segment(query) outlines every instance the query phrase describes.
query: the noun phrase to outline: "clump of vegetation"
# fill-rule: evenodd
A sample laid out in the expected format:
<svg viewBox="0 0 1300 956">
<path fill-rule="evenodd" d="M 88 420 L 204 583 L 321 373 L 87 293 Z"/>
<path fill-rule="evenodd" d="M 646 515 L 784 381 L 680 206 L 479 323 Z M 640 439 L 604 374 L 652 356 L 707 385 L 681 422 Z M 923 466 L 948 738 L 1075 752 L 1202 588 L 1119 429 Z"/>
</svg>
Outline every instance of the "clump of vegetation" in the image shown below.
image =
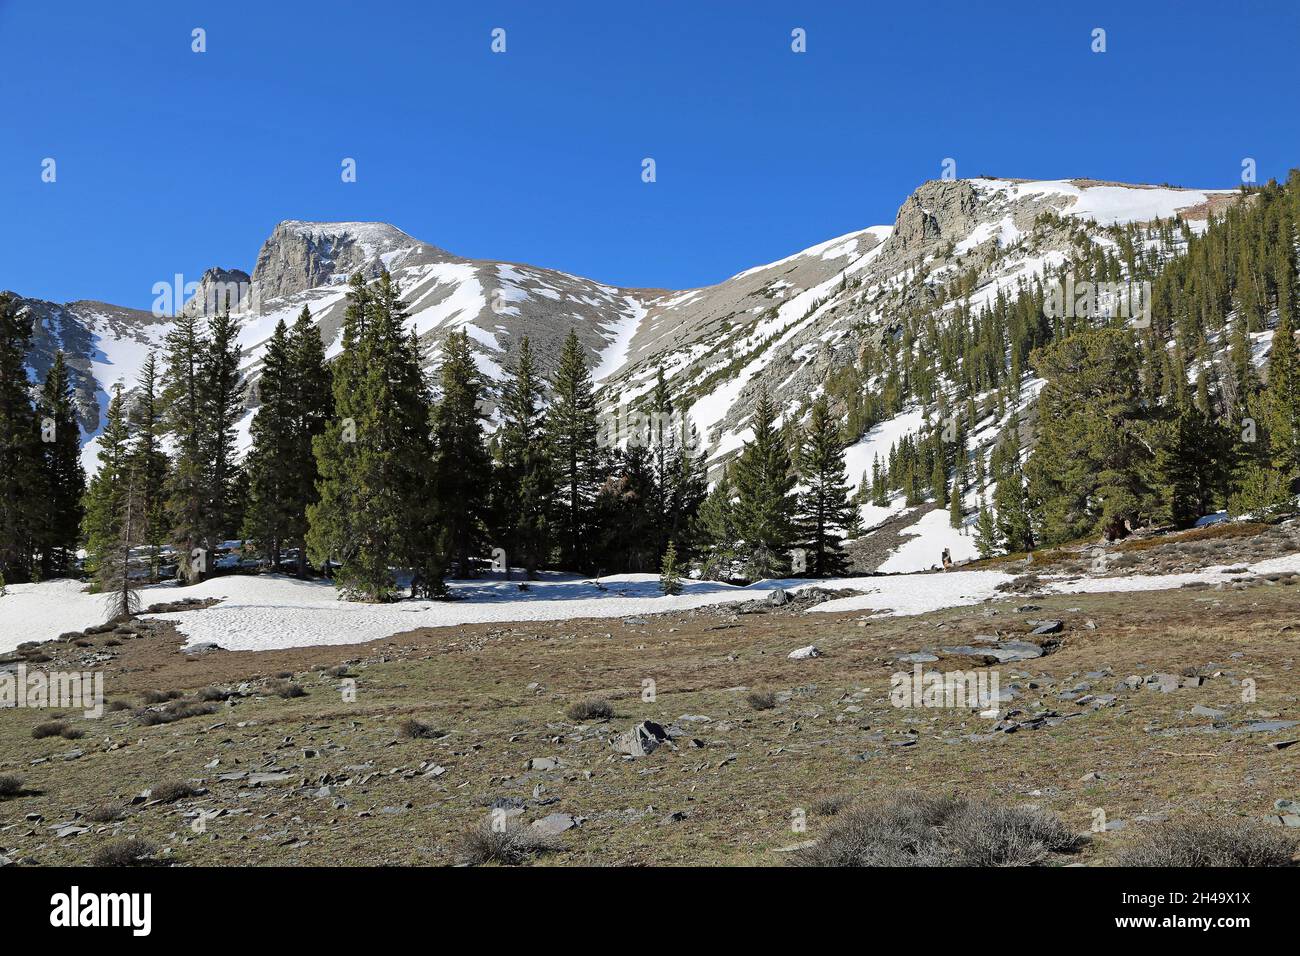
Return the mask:
<svg viewBox="0 0 1300 956">
<path fill-rule="evenodd" d="M 809 812 L 816 816 L 835 816 L 852 803 L 852 795 L 845 793 L 837 793 L 823 796 L 816 799 L 809 805 Z"/>
<path fill-rule="evenodd" d="M 56 736 L 65 737 L 68 733 L 73 732 L 67 723 L 55 720 L 43 722 L 36 725 L 32 728 L 31 734 L 34 739 L 43 739 Z"/>
<path fill-rule="evenodd" d="M 121 804 L 105 804 L 92 807 L 85 815 L 85 819 L 95 823 L 105 824 L 120 821 L 125 815 L 125 807 Z"/>
<path fill-rule="evenodd" d="M 1031 866 L 1048 862 L 1052 854 L 1073 852 L 1081 841 L 1057 816 L 1044 811 L 952 796 L 901 792 L 878 804 L 852 805 L 840 811 L 816 843 L 793 853 L 791 865 L 824 867 L 891 866 Z"/>
<path fill-rule="evenodd" d="M 745 698 L 747 702 L 753 710 L 760 711 L 772 709 L 776 706 L 777 701 L 774 693 L 768 692 L 751 691 Z"/>
<path fill-rule="evenodd" d="M 534 828 L 513 822 L 495 826 L 490 819 L 466 833 L 461 840 L 460 849 L 466 863 L 476 866 L 491 863 L 508 866 L 522 865 L 534 857 L 561 849 L 559 842 L 552 836 L 542 833 Z"/>
<path fill-rule="evenodd" d="M 139 838 L 130 838 L 105 845 L 93 855 L 91 862 L 94 867 L 127 867 L 152 865 L 156 849 L 153 845 Z"/>
<path fill-rule="evenodd" d="M 145 726 L 152 726 L 171 723 L 196 716 L 209 715 L 216 712 L 216 705 L 181 699 L 170 702 L 160 710 L 142 710 L 137 715 Z"/>
<path fill-rule="evenodd" d="M 437 729 L 430 725 L 415 719 L 409 719 L 399 724 L 399 735 L 405 738 L 416 739 L 436 739 L 446 736 L 446 732 Z"/>
<path fill-rule="evenodd" d="M 149 690 L 142 692 L 141 697 L 143 701 L 146 705 L 155 705 L 178 699 L 183 696 L 182 692 L 178 690 L 163 691 L 159 690 Z"/>
<path fill-rule="evenodd" d="M 0 775 L 0 799 L 7 799 L 17 795 L 22 792 L 24 780 L 18 776 L 6 774 L 7 775 Z"/>
<path fill-rule="evenodd" d="M 1293 858 L 1300 848 L 1295 839 L 1279 828 L 1248 820 L 1221 821 L 1198 820 L 1187 822 L 1158 824 L 1147 829 L 1135 843 L 1123 849 L 1116 857 L 1116 865 L 1134 867 L 1278 867 L 1295 865 Z"/>
<path fill-rule="evenodd" d="M 590 699 L 583 701 L 575 702 L 566 711 L 568 717 L 572 720 L 578 722 L 609 719 L 614 717 L 614 707 L 609 701 L 601 699 Z"/>
<path fill-rule="evenodd" d="M 199 788 L 186 781 L 168 781 L 151 787 L 150 794 L 151 799 L 167 803 L 173 803 L 181 799 L 194 796 L 199 793 Z"/>
</svg>

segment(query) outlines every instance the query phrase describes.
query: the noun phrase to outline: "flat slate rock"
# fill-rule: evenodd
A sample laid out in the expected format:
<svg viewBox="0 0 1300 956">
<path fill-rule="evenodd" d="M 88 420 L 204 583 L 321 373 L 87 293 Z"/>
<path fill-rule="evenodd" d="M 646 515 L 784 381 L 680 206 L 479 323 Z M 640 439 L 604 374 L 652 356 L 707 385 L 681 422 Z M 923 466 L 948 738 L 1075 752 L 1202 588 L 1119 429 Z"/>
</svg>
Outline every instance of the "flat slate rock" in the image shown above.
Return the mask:
<svg viewBox="0 0 1300 956">
<path fill-rule="evenodd" d="M 574 817 L 567 813 L 555 812 L 532 822 L 531 827 L 539 832 L 549 835 L 557 835 L 577 826 L 577 822 Z"/>
<path fill-rule="evenodd" d="M 1237 732 L 1253 733 L 1258 732 L 1273 732 L 1288 729 L 1295 726 L 1300 725 L 1300 721 L 1268 720 L 1249 721 L 1242 727 Z"/>
</svg>

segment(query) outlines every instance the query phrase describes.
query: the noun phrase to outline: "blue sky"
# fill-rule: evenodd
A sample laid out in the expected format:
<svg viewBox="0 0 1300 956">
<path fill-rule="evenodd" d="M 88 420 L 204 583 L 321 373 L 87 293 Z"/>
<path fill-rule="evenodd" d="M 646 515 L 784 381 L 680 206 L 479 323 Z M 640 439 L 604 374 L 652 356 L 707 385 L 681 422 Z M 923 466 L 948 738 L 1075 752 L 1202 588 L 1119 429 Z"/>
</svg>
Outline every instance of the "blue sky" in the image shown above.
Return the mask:
<svg viewBox="0 0 1300 956">
<path fill-rule="evenodd" d="M 545 265 L 625 286 L 680 288 L 705 284 L 848 231 L 892 221 L 901 200 L 952 156 L 959 176 L 1072 177 L 1219 187 L 1236 185 L 1244 156 L 1257 159 L 1260 182 L 1300 163 L 1294 96 L 1300 85 L 1300 13 L 1294 5 L 1208 2 L 1037 3 L 603 2 L 136 2 L 0 0 L 0 287 L 59 301 L 89 297 L 148 309 L 154 282 L 220 265 L 252 270 L 260 243 L 280 219 L 383 220 L 457 254 Z M 791 52 L 791 29 L 807 30 L 807 53 Z M 507 52 L 491 53 L 491 30 L 505 28 Z M 1090 52 L 1093 28 L 1106 29 L 1107 52 Z M 207 53 L 191 52 L 193 28 L 206 29 Z M 357 161 L 356 183 L 339 178 L 344 156 Z M 644 157 L 657 161 L 657 182 L 640 180 Z M 45 157 L 57 162 L 57 182 L 40 181 Z"/>
</svg>

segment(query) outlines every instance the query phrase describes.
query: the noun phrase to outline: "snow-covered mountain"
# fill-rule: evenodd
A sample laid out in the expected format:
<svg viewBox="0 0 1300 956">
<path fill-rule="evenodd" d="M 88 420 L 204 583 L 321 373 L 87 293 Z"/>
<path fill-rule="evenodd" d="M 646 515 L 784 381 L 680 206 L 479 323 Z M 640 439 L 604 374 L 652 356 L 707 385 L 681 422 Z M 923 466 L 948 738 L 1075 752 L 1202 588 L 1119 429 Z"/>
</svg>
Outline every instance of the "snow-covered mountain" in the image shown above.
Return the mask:
<svg viewBox="0 0 1300 956">
<path fill-rule="evenodd" d="M 683 397 L 715 464 L 734 453 L 749 435 L 747 420 L 757 392 L 765 387 L 789 415 L 801 415 L 836 370 L 854 363 L 865 345 L 891 333 L 900 310 L 932 309 L 938 322 L 959 303 L 940 291 L 957 276 L 974 276 L 967 302 L 974 310 L 1066 261 L 1077 245 L 1080 224 L 1091 242 L 1114 245 L 1105 227 L 1177 216 L 1199 231 L 1213 208 L 1233 200 L 1233 191 L 1114 184 L 1085 180 L 1040 181 L 977 179 L 927 181 L 903 202 L 892 225 L 877 225 L 823 242 L 773 263 L 753 267 L 712 286 L 689 290 L 625 289 L 542 267 L 460 257 L 383 223 L 282 221 L 262 245 L 251 274 L 235 269 L 210 269 L 187 308 L 208 312 L 228 296 L 238 318 L 249 382 L 255 378 L 265 342 L 279 319 L 292 322 L 305 304 L 310 308 L 331 356 L 339 352 L 348 278 L 357 270 L 373 276 L 386 267 L 398 280 L 430 366 L 437 362 L 437 345 L 450 330 L 466 329 L 485 378 L 497 382 L 526 334 L 544 367 L 552 365 L 570 328 L 585 346 L 607 410 L 628 410 L 646 399 L 661 368 L 676 395 Z M 114 382 L 132 385 L 148 349 L 160 347 L 168 320 L 140 311 L 90 301 L 60 304 L 25 299 L 35 332 L 29 365 L 42 378 L 57 348 L 66 352 L 72 365 L 87 443 L 85 461 L 93 467 L 94 445 Z M 926 410 L 918 407 L 876 427 L 847 452 L 852 481 L 897 439 L 924 426 Z M 989 421 L 979 434 L 990 440 L 999 423 Z M 252 410 L 242 422 L 245 441 Z"/>
</svg>

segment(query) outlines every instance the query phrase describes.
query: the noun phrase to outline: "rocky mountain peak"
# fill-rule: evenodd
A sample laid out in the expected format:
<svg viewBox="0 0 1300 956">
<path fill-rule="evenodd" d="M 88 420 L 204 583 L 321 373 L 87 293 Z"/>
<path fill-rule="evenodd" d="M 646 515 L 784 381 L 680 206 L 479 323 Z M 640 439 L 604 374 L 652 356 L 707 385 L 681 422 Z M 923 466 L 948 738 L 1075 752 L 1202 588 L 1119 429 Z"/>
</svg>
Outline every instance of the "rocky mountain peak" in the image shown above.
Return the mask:
<svg viewBox="0 0 1300 956">
<path fill-rule="evenodd" d="M 918 187 L 899 208 L 890 241 L 899 251 L 912 251 L 930 241 L 949 238 L 958 239 L 968 234 L 977 223 L 978 217 L 979 196 L 970 181 L 963 180 L 930 180 Z"/>
<path fill-rule="evenodd" d="M 264 301 L 327 285 L 345 283 L 352 273 L 360 271 L 367 275 L 377 275 L 382 268 L 392 269 L 403 260 L 416 254 L 444 258 L 446 253 L 413 238 L 390 224 L 373 222 L 336 222 L 328 223 L 287 220 L 278 224 L 261 247 L 252 278 L 260 298 Z"/>
</svg>

